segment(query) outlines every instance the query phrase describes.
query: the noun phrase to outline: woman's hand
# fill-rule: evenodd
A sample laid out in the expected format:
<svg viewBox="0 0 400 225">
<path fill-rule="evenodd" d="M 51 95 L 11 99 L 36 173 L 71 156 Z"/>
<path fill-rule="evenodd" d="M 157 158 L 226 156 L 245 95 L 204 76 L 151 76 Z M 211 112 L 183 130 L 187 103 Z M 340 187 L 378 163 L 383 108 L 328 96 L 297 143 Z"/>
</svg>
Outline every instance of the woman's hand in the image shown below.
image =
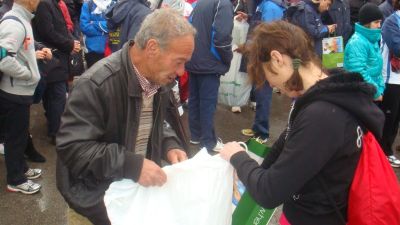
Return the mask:
<svg viewBox="0 0 400 225">
<path fill-rule="evenodd" d="M 237 153 L 246 150 L 237 142 L 230 142 L 225 144 L 224 145 L 224 146 L 220 152 L 220 155 L 221 157 L 229 162 L 232 156 Z"/>
</svg>

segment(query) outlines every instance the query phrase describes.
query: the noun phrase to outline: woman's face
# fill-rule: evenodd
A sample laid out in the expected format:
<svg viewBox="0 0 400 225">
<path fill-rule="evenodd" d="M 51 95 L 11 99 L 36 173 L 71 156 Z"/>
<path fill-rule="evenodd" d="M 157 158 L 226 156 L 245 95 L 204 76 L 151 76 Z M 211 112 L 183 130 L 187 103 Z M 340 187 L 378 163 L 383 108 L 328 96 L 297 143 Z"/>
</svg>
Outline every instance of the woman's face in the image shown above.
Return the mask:
<svg viewBox="0 0 400 225">
<path fill-rule="evenodd" d="M 329 8 L 331 4 L 331 0 L 320 0 L 320 3 L 318 8 L 320 13 L 327 11 L 328 11 Z"/>
<path fill-rule="evenodd" d="M 294 91 L 290 90 L 286 87 L 286 83 L 291 77 L 293 73 L 293 68 L 291 64 L 292 60 L 288 56 L 284 55 L 282 55 L 281 62 L 276 61 L 273 57 L 270 62 L 263 63 L 263 70 L 265 75 L 265 79 L 268 81 L 269 85 L 273 88 L 278 88 L 281 92 L 283 94 L 287 95 L 287 96 L 292 98 L 297 97 L 300 95 L 300 91 Z M 274 72 L 271 71 L 273 70 Z"/>
</svg>

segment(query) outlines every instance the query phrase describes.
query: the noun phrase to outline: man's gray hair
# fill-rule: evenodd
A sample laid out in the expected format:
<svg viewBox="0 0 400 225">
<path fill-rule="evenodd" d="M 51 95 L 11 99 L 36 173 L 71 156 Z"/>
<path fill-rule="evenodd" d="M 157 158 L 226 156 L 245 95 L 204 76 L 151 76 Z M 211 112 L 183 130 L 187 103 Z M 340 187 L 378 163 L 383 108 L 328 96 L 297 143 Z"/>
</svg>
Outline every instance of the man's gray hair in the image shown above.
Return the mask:
<svg viewBox="0 0 400 225">
<path fill-rule="evenodd" d="M 164 9 L 158 9 L 153 12 L 146 17 L 141 26 L 138 32 L 135 37 L 135 45 L 139 45 L 139 48 L 144 49 L 148 40 L 155 39 L 159 44 L 161 49 L 165 49 L 168 45 L 169 42 L 178 37 L 189 35 L 195 36 L 196 32 L 195 28 L 188 22 L 186 18 L 179 14 L 176 10 L 166 8 Z"/>
</svg>

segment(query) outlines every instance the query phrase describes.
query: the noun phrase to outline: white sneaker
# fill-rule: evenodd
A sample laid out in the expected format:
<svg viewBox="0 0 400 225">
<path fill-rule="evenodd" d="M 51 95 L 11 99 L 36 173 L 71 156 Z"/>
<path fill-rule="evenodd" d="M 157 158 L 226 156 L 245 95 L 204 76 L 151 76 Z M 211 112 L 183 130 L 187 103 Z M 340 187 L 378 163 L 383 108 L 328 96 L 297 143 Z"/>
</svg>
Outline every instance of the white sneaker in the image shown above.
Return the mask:
<svg viewBox="0 0 400 225">
<path fill-rule="evenodd" d="M 33 194 L 39 191 L 41 187 L 41 185 L 33 182 L 30 180 L 25 181 L 27 182 L 17 185 L 7 185 L 7 190 L 11 192 L 20 192 L 24 194 Z"/>
<path fill-rule="evenodd" d="M 393 155 L 389 156 L 387 158 L 392 167 L 397 168 L 399 168 L 400 166 L 400 160 L 398 159 Z"/>
<path fill-rule="evenodd" d="M 212 150 L 212 151 L 217 152 L 219 152 L 224 146 L 224 145 L 221 139 L 219 138 L 217 138 L 217 141 L 215 146 Z"/>
<path fill-rule="evenodd" d="M 231 109 L 232 112 L 235 113 L 240 113 L 241 111 L 241 107 L 239 106 L 233 106 Z"/>
<path fill-rule="evenodd" d="M 190 142 L 191 144 L 196 145 L 200 144 L 200 141 L 198 141 L 190 140 Z"/>
<path fill-rule="evenodd" d="M 256 111 L 256 102 L 252 102 L 251 100 L 250 104 L 250 108 L 254 111 Z"/>
<path fill-rule="evenodd" d="M 4 155 L 4 143 L 0 143 L 0 154 L 3 155 Z"/>
<path fill-rule="evenodd" d="M 42 173 L 42 170 L 40 169 L 35 169 L 29 168 L 25 174 L 26 178 L 30 180 L 35 179 L 40 177 Z"/>
</svg>

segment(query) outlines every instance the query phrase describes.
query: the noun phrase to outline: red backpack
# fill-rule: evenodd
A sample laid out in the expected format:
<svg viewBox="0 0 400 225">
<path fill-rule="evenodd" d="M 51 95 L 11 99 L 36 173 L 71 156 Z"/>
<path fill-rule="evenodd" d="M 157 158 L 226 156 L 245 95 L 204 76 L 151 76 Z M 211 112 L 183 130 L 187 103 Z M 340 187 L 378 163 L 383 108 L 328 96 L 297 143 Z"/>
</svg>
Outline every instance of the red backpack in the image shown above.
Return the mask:
<svg viewBox="0 0 400 225">
<path fill-rule="evenodd" d="M 332 196 L 327 192 L 328 188 L 324 181 L 320 176 L 319 180 L 329 200 L 333 206 L 342 224 L 347 225 L 400 225 L 400 187 L 397 178 L 382 149 L 371 132 L 367 132 L 362 139 L 362 149 L 359 161 L 357 165 L 352 183 L 349 190 L 348 207 L 347 211 L 348 219 L 347 224 L 343 217 Z"/>
<path fill-rule="evenodd" d="M 371 132 L 367 132 L 363 137 L 363 146 L 361 154 L 349 192 L 348 209 L 348 220 L 347 225 L 400 225 L 400 186 L 397 178 L 382 149 Z"/>
</svg>

